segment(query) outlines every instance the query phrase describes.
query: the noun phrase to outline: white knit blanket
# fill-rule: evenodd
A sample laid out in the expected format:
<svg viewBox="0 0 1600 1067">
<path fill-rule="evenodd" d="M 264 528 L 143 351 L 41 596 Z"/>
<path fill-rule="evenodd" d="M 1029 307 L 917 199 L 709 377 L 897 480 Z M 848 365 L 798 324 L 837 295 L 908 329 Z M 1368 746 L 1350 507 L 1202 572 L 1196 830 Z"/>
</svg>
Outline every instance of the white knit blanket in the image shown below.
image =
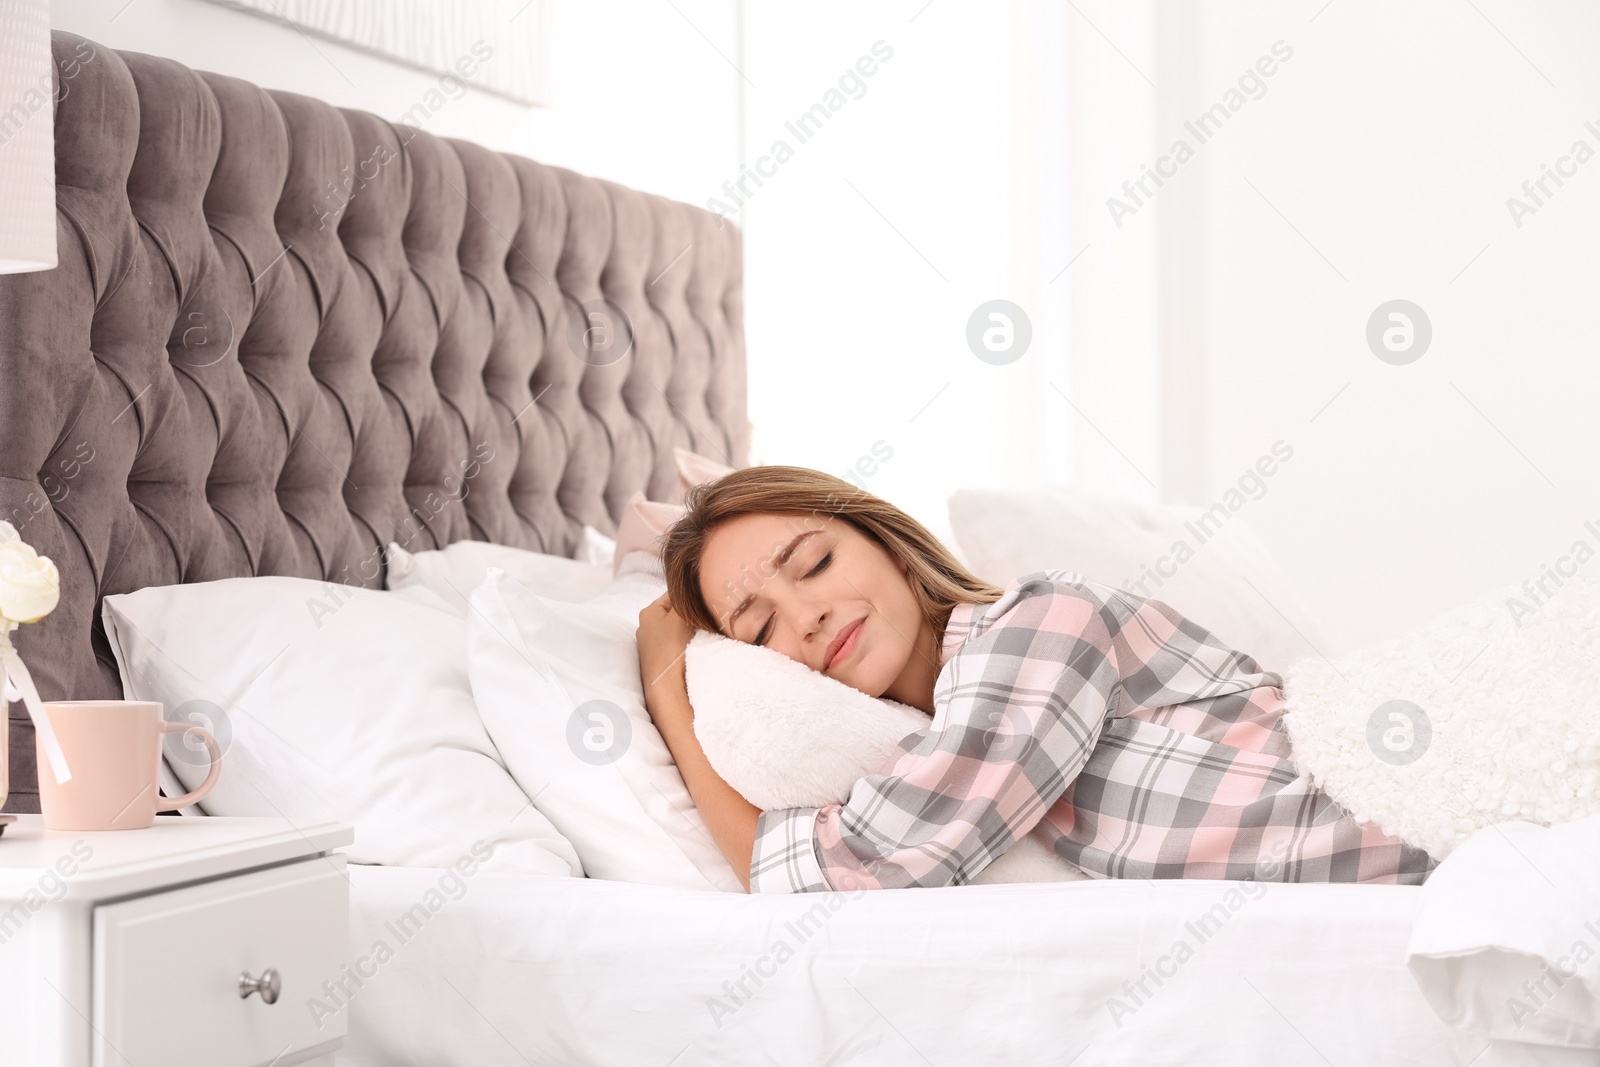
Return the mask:
<svg viewBox="0 0 1600 1067">
<path fill-rule="evenodd" d="M 1331 662 L 1320 658 L 1298 661 L 1284 673 L 1287 704 L 1284 720 L 1293 744 L 1295 762 L 1318 786 L 1356 815 L 1441 859 L 1479 828 L 1514 818 L 1549 826 L 1600 813 L 1600 583 L 1573 579 L 1558 587 L 1548 580 L 1544 591 L 1509 587 L 1392 638 Z"/>
</svg>

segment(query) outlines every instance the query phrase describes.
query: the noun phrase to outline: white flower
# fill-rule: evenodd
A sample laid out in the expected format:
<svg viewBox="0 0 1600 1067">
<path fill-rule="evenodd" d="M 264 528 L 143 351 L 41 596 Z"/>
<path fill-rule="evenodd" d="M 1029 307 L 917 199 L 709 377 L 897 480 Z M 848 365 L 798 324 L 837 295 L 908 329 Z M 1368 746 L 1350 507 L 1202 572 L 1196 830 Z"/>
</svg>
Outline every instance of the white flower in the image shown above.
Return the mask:
<svg viewBox="0 0 1600 1067">
<path fill-rule="evenodd" d="M 23 542 L 11 523 L 0 521 L 0 619 L 17 623 L 34 622 L 51 612 L 57 605 L 59 598 L 59 574 L 52 560 L 37 555 L 32 547 Z"/>
</svg>

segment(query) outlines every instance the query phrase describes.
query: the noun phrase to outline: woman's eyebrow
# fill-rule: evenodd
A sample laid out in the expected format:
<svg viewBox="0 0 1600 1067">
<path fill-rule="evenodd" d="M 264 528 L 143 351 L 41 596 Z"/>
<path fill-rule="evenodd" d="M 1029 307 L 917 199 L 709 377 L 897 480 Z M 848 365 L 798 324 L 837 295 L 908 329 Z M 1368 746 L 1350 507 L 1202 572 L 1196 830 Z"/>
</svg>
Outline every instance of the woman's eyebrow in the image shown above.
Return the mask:
<svg viewBox="0 0 1600 1067">
<path fill-rule="evenodd" d="M 788 562 L 799 543 L 808 537 L 823 532 L 817 528 L 800 533 L 788 543 L 788 545 L 776 556 L 777 562 L 780 567 Z M 735 621 L 749 606 L 753 601 L 755 594 L 751 593 L 744 598 L 740 602 L 729 614 L 726 619 L 725 625 L 730 632 Z"/>
</svg>

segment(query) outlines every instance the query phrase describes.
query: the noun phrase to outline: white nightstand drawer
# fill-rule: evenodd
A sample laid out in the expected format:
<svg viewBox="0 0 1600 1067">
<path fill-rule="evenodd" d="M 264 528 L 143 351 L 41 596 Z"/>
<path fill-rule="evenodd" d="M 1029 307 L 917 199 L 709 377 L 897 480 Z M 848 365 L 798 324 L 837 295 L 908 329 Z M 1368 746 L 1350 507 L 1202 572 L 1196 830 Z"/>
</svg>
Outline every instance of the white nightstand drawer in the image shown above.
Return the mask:
<svg viewBox="0 0 1600 1067">
<path fill-rule="evenodd" d="M 322 983 L 339 980 L 347 946 L 348 894 L 344 856 L 335 854 L 97 907 L 93 925 L 94 1064 L 98 1067 L 159 1063 L 166 1067 L 285 1067 L 343 1044 L 349 1013 L 312 1013 L 308 998 L 324 998 Z M 258 977 L 269 968 L 277 970 L 282 984 L 276 1003 L 266 1004 L 259 993 L 240 998 L 240 974 Z"/>
</svg>

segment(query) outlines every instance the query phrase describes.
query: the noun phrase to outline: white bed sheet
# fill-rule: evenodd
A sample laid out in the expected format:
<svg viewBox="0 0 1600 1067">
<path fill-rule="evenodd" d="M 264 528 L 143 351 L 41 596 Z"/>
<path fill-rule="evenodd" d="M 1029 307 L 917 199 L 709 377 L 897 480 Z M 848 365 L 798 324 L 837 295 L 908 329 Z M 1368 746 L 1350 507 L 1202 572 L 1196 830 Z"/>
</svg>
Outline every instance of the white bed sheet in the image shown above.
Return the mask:
<svg viewBox="0 0 1600 1067">
<path fill-rule="evenodd" d="M 458 881 L 437 870 L 352 867 L 351 973 L 298 1010 L 350 1012 L 350 1033 L 341 1067 L 583 1064 L 687 1067 L 700 1064 L 862 1065 L 1254 1065 L 1577 1065 L 1596 1055 L 1490 1041 L 1445 1025 L 1423 1000 L 1403 962 L 1420 887 L 1127 880 L 754 897 L 580 879 L 483 873 Z"/>
</svg>

